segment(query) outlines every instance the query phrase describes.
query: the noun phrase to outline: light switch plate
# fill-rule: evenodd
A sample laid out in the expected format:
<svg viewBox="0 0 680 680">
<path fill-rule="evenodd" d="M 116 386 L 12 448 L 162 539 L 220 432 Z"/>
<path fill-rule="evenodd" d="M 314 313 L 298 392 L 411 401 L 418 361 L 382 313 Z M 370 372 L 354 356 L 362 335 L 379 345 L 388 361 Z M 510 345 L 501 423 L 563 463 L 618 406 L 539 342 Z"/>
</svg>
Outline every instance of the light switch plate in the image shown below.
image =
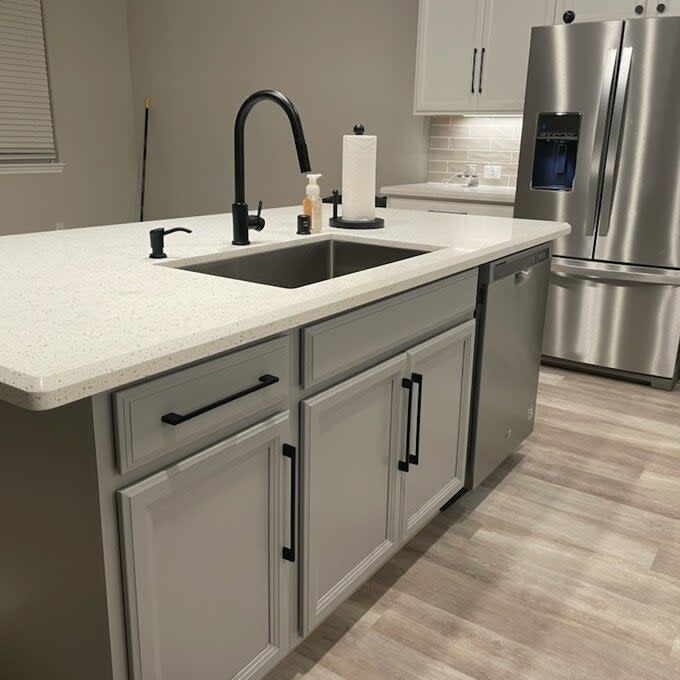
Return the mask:
<svg viewBox="0 0 680 680">
<path fill-rule="evenodd" d="M 489 179 L 499 179 L 501 176 L 501 165 L 484 165 L 483 174 L 484 178 Z"/>
</svg>

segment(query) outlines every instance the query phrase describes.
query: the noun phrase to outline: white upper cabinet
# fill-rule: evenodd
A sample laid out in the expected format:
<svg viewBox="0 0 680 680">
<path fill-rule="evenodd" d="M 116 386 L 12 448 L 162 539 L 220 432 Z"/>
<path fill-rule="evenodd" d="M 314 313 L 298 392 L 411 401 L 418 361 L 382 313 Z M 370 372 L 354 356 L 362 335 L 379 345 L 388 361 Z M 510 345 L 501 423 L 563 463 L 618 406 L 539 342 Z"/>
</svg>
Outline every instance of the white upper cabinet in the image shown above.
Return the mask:
<svg viewBox="0 0 680 680">
<path fill-rule="evenodd" d="M 418 40 L 416 68 L 415 113 L 433 113 L 474 110 L 476 104 L 475 75 L 480 57 L 480 40 L 483 11 L 483 2 L 479 0 L 419 0 Z"/>
<path fill-rule="evenodd" d="M 523 110 L 529 52 L 532 26 L 552 24 L 555 2 L 543 0 L 522 0 L 510 2 L 506 0 L 486 0 L 482 36 L 482 52 L 477 77 L 478 111 L 514 111 L 519 112 Z"/>
<path fill-rule="evenodd" d="M 522 112 L 523 106 L 531 27 L 538 25 L 551 24 L 555 15 L 555 0 L 420 0 L 414 113 L 425 114 L 481 112 Z"/>
<path fill-rule="evenodd" d="M 558 0 L 555 15 L 555 23 L 588 22 L 598 21 L 627 19 L 644 16 L 648 5 L 652 6 L 657 4 L 647 0 Z"/>
<path fill-rule="evenodd" d="M 672 16 L 680 16 L 680 0 L 667 0 L 663 1 L 653 0 L 558 0 L 556 5 L 555 24 L 578 22 L 586 22 L 612 20 L 622 20 L 636 18 L 648 18 Z"/>
</svg>

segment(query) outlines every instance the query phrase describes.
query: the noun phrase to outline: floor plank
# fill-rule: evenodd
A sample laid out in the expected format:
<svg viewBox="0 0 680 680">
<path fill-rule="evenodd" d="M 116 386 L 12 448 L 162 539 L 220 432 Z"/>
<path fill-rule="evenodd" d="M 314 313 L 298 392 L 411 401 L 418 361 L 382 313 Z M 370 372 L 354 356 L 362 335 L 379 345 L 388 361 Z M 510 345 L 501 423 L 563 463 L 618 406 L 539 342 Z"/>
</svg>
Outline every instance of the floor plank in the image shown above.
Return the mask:
<svg viewBox="0 0 680 680">
<path fill-rule="evenodd" d="M 266 680 L 643 680 L 678 680 L 680 671 L 680 390 L 670 393 L 583 374 L 545 367 L 541 374 L 535 433 L 479 489 L 465 495 L 424 529 L 269 675 Z"/>
</svg>

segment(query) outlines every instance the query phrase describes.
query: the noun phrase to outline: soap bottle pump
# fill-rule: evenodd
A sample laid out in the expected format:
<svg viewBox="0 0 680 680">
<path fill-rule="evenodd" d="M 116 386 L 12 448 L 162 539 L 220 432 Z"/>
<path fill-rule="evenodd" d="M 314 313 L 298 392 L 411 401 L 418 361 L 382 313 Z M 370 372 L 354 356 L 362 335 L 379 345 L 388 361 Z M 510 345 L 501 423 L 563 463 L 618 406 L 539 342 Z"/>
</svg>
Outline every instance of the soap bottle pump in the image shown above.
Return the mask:
<svg viewBox="0 0 680 680">
<path fill-rule="evenodd" d="M 303 205 L 303 212 L 310 216 L 311 228 L 311 233 L 320 233 L 322 224 L 322 202 L 318 180 L 323 175 L 316 173 L 307 174 L 308 182 L 306 189 L 306 196 Z"/>
</svg>

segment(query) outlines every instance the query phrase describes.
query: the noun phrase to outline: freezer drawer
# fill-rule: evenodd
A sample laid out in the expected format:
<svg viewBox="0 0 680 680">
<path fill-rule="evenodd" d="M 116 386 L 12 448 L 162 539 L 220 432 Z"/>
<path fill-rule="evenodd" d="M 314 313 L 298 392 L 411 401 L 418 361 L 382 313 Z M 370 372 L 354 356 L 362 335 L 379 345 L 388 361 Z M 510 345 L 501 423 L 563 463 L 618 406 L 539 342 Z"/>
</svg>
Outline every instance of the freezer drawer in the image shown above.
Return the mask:
<svg viewBox="0 0 680 680">
<path fill-rule="evenodd" d="M 680 338 L 680 271 L 667 270 L 555 259 L 552 266 L 543 349 L 544 356 L 642 375 L 672 379 L 676 371 Z"/>
</svg>

